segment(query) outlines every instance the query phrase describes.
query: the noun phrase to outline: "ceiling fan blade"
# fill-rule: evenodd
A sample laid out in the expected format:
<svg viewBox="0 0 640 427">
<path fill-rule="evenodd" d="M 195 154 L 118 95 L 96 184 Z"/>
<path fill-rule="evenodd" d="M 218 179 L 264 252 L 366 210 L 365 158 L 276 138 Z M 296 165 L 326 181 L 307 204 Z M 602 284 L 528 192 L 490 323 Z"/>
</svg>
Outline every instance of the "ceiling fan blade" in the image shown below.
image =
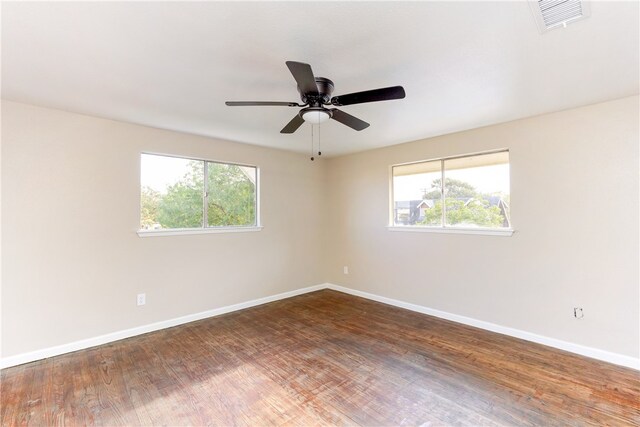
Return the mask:
<svg viewBox="0 0 640 427">
<path fill-rule="evenodd" d="M 302 94 L 312 93 L 317 94 L 318 90 L 315 80 L 315 78 L 310 65 L 309 64 L 292 61 L 287 61 L 286 64 L 295 79 Z"/>
<path fill-rule="evenodd" d="M 402 86 L 393 86 L 395 87 L 390 87 L 371 90 L 336 96 L 331 99 L 331 104 L 338 106 L 343 106 L 364 103 L 389 100 L 400 99 L 405 98 L 405 92 Z"/>
<path fill-rule="evenodd" d="M 370 126 L 370 124 L 359 119 L 349 114 L 337 109 L 332 109 L 332 119 L 336 120 L 341 123 L 355 130 L 360 131 Z"/>
<path fill-rule="evenodd" d="M 297 115 L 279 132 L 282 133 L 289 134 L 293 133 L 304 123 L 304 119 L 298 115 Z"/>
<path fill-rule="evenodd" d="M 282 106 L 295 107 L 299 107 L 304 106 L 294 102 L 277 102 L 255 101 L 228 101 L 224 103 L 228 106 Z"/>
</svg>

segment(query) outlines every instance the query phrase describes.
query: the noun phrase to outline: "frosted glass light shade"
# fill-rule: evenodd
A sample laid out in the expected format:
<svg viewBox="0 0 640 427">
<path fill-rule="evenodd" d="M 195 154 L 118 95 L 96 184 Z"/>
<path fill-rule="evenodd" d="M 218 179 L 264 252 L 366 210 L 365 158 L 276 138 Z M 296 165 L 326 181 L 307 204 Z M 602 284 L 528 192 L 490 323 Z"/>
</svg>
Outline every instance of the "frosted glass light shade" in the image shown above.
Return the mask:
<svg viewBox="0 0 640 427">
<path fill-rule="evenodd" d="M 317 124 L 327 121 L 331 116 L 326 112 L 321 110 L 313 110 L 311 111 L 307 111 L 302 114 L 302 118 L 308 123 Z"/>
</svg>

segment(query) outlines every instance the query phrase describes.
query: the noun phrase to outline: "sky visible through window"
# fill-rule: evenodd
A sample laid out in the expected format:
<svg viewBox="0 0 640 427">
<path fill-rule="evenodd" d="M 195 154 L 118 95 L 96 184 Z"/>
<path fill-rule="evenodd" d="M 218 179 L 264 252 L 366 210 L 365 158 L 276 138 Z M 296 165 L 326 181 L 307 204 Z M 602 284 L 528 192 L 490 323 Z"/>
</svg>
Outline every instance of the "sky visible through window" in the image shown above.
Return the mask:
<svg viewBox="0 0 640 427">
<path fill-rule="evenodd" d="M 504 179 L 505 176 L 509 176 L 509 164 L 496 165 L 455 170 L 456 178 L 471 183 L 479 192 L 483 193 L 502 192 L 509 195 L 509 181 Z M 405 200 L 418 200 L 422 199 L 424 190 L 431 191 L 430 183 L 436 174 L 438 179 L 440 174 L 439 171 L 437 174 L 430 173 L 401 176 L 394 177 L 394 198 L 396 201 Z M 447 176 L 445 169 L 445 177 Z"/>
<path fill-rule="evenodd" d="M 188 173 L 190 169 L 189 165 L 192 160 L 158 155 L 141 155 L 141 187 L 147 187 L 152 189 L 161 193 L 166 193 L 168 187 L 179 181 Z"/>
</svg>

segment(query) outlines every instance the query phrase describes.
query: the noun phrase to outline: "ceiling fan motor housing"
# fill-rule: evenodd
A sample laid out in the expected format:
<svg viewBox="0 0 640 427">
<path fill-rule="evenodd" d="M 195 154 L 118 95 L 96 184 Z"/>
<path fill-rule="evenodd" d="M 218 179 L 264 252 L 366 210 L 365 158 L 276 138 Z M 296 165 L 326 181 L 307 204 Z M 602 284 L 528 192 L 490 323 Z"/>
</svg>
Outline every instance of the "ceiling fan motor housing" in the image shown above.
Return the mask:
<svg viewBox="0 0 640 427">
<path fill-rule="evenodd" d="M 315 80 L 318 91 L 317 93 L 302 93 L 299 87 L 296 87 L 300 93 L 301 99 L 304 104 L 308 104 L 311 106 L 319 106 L 323 104 L 329 104 L 331 99 L 332 94 L 334 89 L 334 83 L 329 79 L 322 77 L 315 77 Z"/>
</svg>

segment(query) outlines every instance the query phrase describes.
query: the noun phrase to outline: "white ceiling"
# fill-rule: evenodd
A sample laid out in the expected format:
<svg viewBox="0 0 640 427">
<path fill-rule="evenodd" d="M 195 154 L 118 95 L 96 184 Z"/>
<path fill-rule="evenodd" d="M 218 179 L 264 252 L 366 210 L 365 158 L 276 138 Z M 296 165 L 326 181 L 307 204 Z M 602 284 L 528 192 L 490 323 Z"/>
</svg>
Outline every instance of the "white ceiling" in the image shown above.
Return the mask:
<svg viewBox="0 0 640 427">
<path fill-rule="evenodd" d="M 311 138 L 310 125 L 305 124 L 293 136 L 278 133 L 298 110 L 286 107 L 225 107 L 225 100 L 299 101 L 295 82 L 284 63 L 288 59 L 312 64 L 315 75 L 331 78 L 336 86 L 334 95 L 401 84 L 407 92 L 406 99 L 342 107 L 345 111 L 372 124 L 359 133 L 332 120 L 321 126 L 323 155 L 336 155 L 404 142 L 636 94 L 639 90 L 639 2 L 591 2 L 591 17 L 540 35 L 527 1 L 513 2 L 176 2 L 2 2 L 2 98 L 157 127 L 297 151 L 308 152 Z"/>
</svg>

